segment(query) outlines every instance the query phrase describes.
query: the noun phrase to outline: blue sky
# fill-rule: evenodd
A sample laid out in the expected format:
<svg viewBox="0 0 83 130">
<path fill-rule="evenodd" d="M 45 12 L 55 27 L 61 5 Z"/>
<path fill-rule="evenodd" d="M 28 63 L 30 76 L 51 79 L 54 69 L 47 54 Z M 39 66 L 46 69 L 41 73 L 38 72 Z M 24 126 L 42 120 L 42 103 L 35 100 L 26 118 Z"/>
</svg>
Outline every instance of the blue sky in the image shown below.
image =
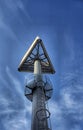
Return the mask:
<svg viewBox="0 0 83 130">
<path fill-rule="evenodd" d="M 49 55 L 56 71 L 56 74 L 49 76 L 52 82 L 54 91 L 51 99 L 48 103 L 51 114 L 52 129 L 61 130 L 83 130 L 83 103 L 82 105 L 83 99 L 83 79 L 82 81 L 83 75 L 83 1 L 81 0 L 34 0 L 36 1 L 28 0 L 0 0 L 0 130 L 26 130 L 26 129 L 30 130 L 31 116 L 31 102 L 28 101 L 24 95 L 24 91 L 25 81 L 26 77 L 28 77 L 28 73 L 21 73 L 17 71 L 18 66 L 24 54 L 35 38 L 36 36 L 40 36 L 43 41 Z"/>
</svg>

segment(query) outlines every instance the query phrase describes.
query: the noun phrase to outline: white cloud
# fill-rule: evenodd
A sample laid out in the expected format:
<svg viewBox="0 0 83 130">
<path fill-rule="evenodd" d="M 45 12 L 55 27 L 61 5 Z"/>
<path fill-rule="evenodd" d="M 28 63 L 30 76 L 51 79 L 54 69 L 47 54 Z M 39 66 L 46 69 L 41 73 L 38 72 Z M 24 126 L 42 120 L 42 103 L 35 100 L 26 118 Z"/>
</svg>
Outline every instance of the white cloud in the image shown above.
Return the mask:
<svg viewBox="0 0 83 130">
<path fill-rule="evenodd" d="M 61 99 L 60 103 L 61 101 L 61 106 L 63 110 L 64 113 L 66 109 L 66 113 L 64 114 L 70 115 L 71 113 L 71 118 L 75 120 L 82 121 L 83 119 L 83 106 L 82 102 L 83 96 L 83 83 L 81 82 L 77 82 L 80 80 L 78 79 L 77 81 L 76 77 L 77 76 L 73 77 L 76 79 L 72 84 L 72 78 L 71 81 L 69 77 L 69 82 L 67 78 L 68 84 L 66 81 L 66 84 L 63 84 L 63 88 L 61 89 L 61 93 L 60 94 L 61 98 L 60 101 Z M 64 83 L 64 80 L 63 81 Z"/>
<path fill-rule="evenodd" d="M 1 32 L 3 30 L 5 35 L 6 34 L 8 36 L 14 39 L 14 40 L 18 40 L 14 32 L 12 31 L 12 29 L 9 27 L 9 25 L 6 24 L 5 21 L 2 18 L 0 18 L 0 30 L 1 30 L 0 32 L 1 35 L 3 34 Z M 0 17 L 2 17 L 2 14 L 0 14 Z M 1 29 L 3 29 L 1 30 Z"/>
<path fill-rule="evenodd" d="M 20 81 L 12 74 L 11 70 L 7 65 L 6 69 L 6 71 L 8 78 L 7 76 L 8 84 L 9 85 L 7 86 L 11 86 L 12 94 L 10 98 L 9 97 L 8 95 L 4 95 L 3 92 L 0 96 L 0 114 L 2 117 L 6 117 L 3 119 L 3 118 L 1 119 L 2 123 L 4 126 L 5 130 L 21 130 L 29 128 L 27 129 L 30 130 L 31 124 L 31 119 L 28 119 L 30 118 L 26 116 L 27 113 L 30 117 L 31 116 L 32 110 L 32 103 L 28 101 L 27 100 L 24 95 L 24 93 L 22 89 L 20 88 L 22 87 Z M 15 89 L 16 89 L 16 90 L 18 93 L 19 96 L 20 94 L 23 100 L 21 102 L 20 99 L 15 99 L 17 98 L 12 96 L 16 94 L 13 93 Z M 9 83 L 11 84 L 12 82 L 12 86 L 10 85 L 9 84 Z M 13 86 L 14 87 L 12 91 L 12 87 Z M 4 83 L 4 80 L 1 82 Z M 9 90 L 10 87 L 8 88 L 8 92 Z M 6 82 L 5 85 L 7 85 Z M 8 79 L 9 77 L 9 81 Z"/>
<path fill-rule="evenodd" d="M 3 108 L 7 108 L 9 104 L 9 101 L 2 95 L 0 95 L 0 106 L 4 107 L 3 106 L 5 107 Z M 3 110 L 2 108 L 2 111 L 0 111 L 1 113 Z"/>
<path fill-rule="evenodd" d="M 70 58 L 71 61 L 74 61 L 75 59 L 75 52 L 74 48 L 75 50 L 74 46 L 74 42 L 75 42 L 72 36 L 70 35 L 69 37 L 69 34 L 65 33 L 65 37 L 64 35 L 65 39 L 64 40 L 66 49 L 68 53 L 68 60 Z M 70 45 L 71 42 L 71 47 Z"/>
<path fill-rule="evenodd" d="M 29 117 L 27 120 L 26 115 L 26 109 L 22 108 L 24 109 L 17 108 L 19 109 L 14 108 L 15 104 L 16 106 L 15 102 L 12 101 L 10 97 L 10 100 L 3 96 L 3 95 L 1 96 L 0 97 L 0 116 L 2 117 L 1 120 L 2 124 L 3 123 L 5 130 L 21 130 L 29 128 L 28 129 L 30 130 L 30 122 Z M 13 102 L 13 106 L 11 105 Z M 6 118 L 3 118 L 4 117 Z"/>
<path fill-rule="evenodd" d="M 12 1 L 14 0 L 8 0 L 10 1 L 5 0 L 5 2 L 4 3 L 6 8 L 9 8 L 7 9 L 11 11 L 9 12 L 12 12 L 14 16 L 18 16 L 19 14 L 20 9 L 28 19 L 31 23 L 32 21 L 31 16 L 30 16 L 28 11 L 26 10 L 23 2 L 21 1 L 23 0 L 16 0 Z M 3 9 L 2 8 L 2 10 L 3 10 Z M 20 20 L 20 22 L 21 22 L 21 21 Z"/>
<path fill-rule="evenodd" d="M 30 130 L 30 120 L 26 119 L 25 116 L 21 116 L 23 115 L 19 116 L 15 117 L 17 118 L 12 118 L 12 119 L 4 122 L 5 129 L 8 130 L 21 130 L 29 128 L 27 129 Z"/>
<path fill-rule="evenodd" d="M 83 106 L 82 102 L 83 96 L 83 83 L 81 79 L 82 78 L 80 74 L 80 78 L 78 74 L 79 73 L 73 73 L 75 74 L 69 73 L 63 75 L 66 75 L 64 76 L 63 76 L 60 83 L 61 83 L 60 92 L 58 96 L 59 96 L 58 100 L 48 102 L 49 104 L 50 111 L 51 113 L 51 117 L 53 129 L 55 128 L 54 126 L 56 126 L 56 128 L 58 130 L 64 130 L 68 129 L 73 130 L 82 130 L 82 126 L 81 123 L 83 119 Z M 76 122 L 78 122 L 78 123 L 76 126 Z M 69 128 L 66 126 L 69 125 Z"/>
<path fill-rule="evenodd" d="M 7 65 L 6 70 L 7 74 L 10 80 L 13 84 L 16 90 L 22 95 L 24 95 L 24 94 L 21 88 L 22 87 L 20 81 L 14 76 L 10 70 L 10 69 Z"/>
<path fill-rule="evenodd" d="M 63 111 L 58 101 L 54 102 L 56 101 L 50 101 L 48 105 L 49 105 L 49 110 L 51 113 L 51 118 L 50 116 L 52 129 L 55 129 L 55 126 L 57 130 L 66 130 L 64 117 L 63 116 Z"/>
<path fill-rule="evenodd" d="M 74 125 L 73 129 L 72 127 L 71 130 L 82 130 L 80 125 Z"/>
<path fill-rule="evenodd" d="M 11 15 L 13 15 L 13 18 L 15 18 L 19 16 L 19 11 L 22 10 L 22 11 L 26 17 L 26 19 L 27 17 L 30 22 L 32 21 L 30 16 L 26 10 L 25 9 L 23 2 L 20 0 L 14 0 L 16 1 L 11 0 L 7 1 L 8 0 L 4 0 L 4 4 L 3 1 L 0 6 L 0 33 L 1 37 L 0 40 L 2 37 L 4 41 L 3 34 L 4 32 L 4 36 L 5 38 L 8 37 L 12 38 L 14 40 L 19 42 L 19 40 L 15 33 L 13 31 L 11 27 L 9 26 L 12 24 L 9 25 L 7 20 L 6 17 L 7 17 L 6 14 L 7 16 L 6 12 L 7 14 L 6 10 L 8 10 L 9 14 L 8 16 L 10 17 L 8 18 L 11 23 Z M 19 22 L 23 22 L 22 21 L 21 17 L 18 18 L 20 18 Z"/>
<path fill-rule="evenodd" d="M 75 103 L 75 102 L 72 98 L 70 93 L 65 90 L 65 91 L 62 92 L 62 99 L 64 104 L 66 108 L 70 109 L 74 107 Z"/>
<path fill-rule="evenodd" d="M 26 112 L 28 112 L 31 116 L 32 110 L 32 103 L 30 101 L 30 104 L 27 100 L 28 104 L 27 102 L 25 108 L 26 108 Z"/>
<path fill-rule="evenodd" d="M 56 103 L 58 102 L 50 101 L 49 105 L 49 109 L 51 113 L 52 117 L 56 118 L 58 116 L 59 119 L 61 119 L 61 116 L 62 112 L 58 104 Z"/>
<path fill-rule="evenodd" d="M 6 80 L 1 76 L 3 75 L 0 75 L 0 81 L 3 85 L 8 86 L 8 84 Z"/>
</svg>

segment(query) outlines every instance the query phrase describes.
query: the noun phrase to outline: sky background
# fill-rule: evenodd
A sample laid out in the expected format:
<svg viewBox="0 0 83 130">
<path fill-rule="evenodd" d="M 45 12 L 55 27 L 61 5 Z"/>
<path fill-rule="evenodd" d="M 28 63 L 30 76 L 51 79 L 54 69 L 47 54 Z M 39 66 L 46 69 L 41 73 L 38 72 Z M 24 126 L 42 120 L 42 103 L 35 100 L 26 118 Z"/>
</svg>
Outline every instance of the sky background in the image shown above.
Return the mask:
<svg viewBox="0 0 83 130">
<path fill-rule="evenodd" d="M 43 40 L 44 44 L 53 64 L 57 74 L 49 75 L 52 82 L 54 91 L 52 97 L 48 103 L 51 114 L 52 130 L 83 130 L 83 0 L 34 0 L 36 1 L 28 0 L 0 0 L 0 130 L 31 130 L 31 107 L 32 105 L 30 101 L 28 101 L 24 95 L 25 79 L 30 74 L 26 73 L 22 73 L 17 71 L 18 66 L 22 58 L 29 47 L 35 38 L 37 35 Z"/>
</svg>

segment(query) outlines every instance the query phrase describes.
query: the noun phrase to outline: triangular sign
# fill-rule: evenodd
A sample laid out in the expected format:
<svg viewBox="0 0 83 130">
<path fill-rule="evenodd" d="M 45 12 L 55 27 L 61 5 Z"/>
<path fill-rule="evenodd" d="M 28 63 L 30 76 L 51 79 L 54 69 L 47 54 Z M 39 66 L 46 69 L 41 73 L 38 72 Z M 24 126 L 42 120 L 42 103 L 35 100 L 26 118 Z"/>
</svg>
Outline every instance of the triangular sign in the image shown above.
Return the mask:
<svg viewBox="0 0 83 130">
<path fill-rule="evenodd" d="M 29 72 L 33 72 L 34 70 L 34 61 L 36 60 L 40 60 L 41 63 L 42 73 L 55 73 L 55 71 L 48 55 L 45 48 L 43 43 L 41 39 L 38 37 L 36 37 L 36 38 L 28 50 L 25 54 L 21 61 L 21 62 L 18 68 L 19 71 Z"/>
</svg>

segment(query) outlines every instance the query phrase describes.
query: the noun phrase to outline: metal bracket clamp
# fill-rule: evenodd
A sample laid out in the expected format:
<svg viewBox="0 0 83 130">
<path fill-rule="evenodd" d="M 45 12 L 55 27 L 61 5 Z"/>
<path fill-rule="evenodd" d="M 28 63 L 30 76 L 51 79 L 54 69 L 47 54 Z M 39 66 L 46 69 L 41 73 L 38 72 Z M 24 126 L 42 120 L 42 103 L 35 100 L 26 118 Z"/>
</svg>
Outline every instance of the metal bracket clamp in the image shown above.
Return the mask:
<svg viewBox="0 0 83 130">
<path fill-rule="evenodd" d="M 43 121 L 45 119 L 50 118 L 50 114 L 51 115 L 49 111 L 46 109 L 40 108 L 42 109 L 39 109 L 36 113 L 36 117 L 37 115 L 38 120 Z M 47 114 L 43 117 L 41 118 L 39 113 L 43 111 L 45 111 L 49 114 Z"/>
</svg>

